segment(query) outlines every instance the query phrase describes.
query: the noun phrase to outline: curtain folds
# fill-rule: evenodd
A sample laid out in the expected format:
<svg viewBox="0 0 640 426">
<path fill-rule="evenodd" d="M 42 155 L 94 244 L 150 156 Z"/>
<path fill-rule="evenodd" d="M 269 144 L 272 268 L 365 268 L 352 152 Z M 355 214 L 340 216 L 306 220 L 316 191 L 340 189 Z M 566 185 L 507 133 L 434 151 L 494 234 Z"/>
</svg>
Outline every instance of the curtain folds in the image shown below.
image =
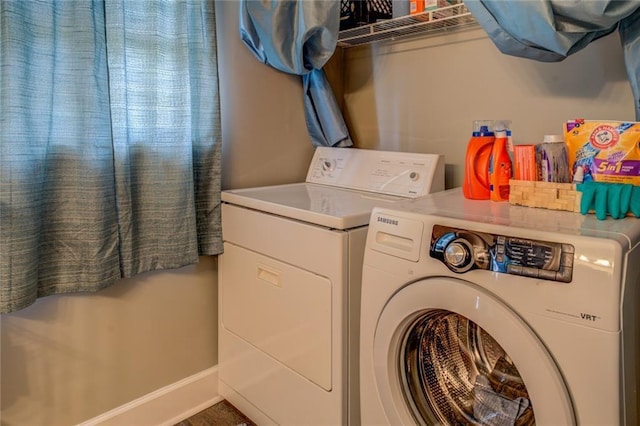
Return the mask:
<svg viewBox="0 0 640 426">
<path fill-rule="evenodd" d="M 352 145 L 348 130 L 333 93 L 322 68 L 330 58 L 336 48 L 339 25 L 340 2 L 321 0 L 283 0 L 267 2 L 256 0 L 240 0 L 240 38 L 258 60 L 283 72 L 302 76 L 306 124 L 312 143 L 316 146 L 335 146 L 348 147 Z"/>
<path fill-rule="evenodd" d="M 618 28 L 623 48 L 625 64 L 634 97 L 636 119 L 640 121 L 640 2 L 627 0 L 595 0 L 585 1 L 549 0 L 545 1 L 523 0 L 518 1 L 506 0 L 465 0 L 465 4 L 501 52 L 507 54 L 547 62 L 561 61 L 570 55 L 579 51 L 597 39 L 610 34 Z"/>
<path fill-rule="evenodd" d="M 219 254 L 222 250 L 220 223 L 220 132 L 214 14 L 214 3 L 206 0 L 156 0 L 34 1 L 4 0 L 0 4 L 0 313 L 12 312 L 32 304 L 39 297 L 60 293 L 99 290 L 121 278 L 147 271 L 178 267 L 197 262 L 199 254 Z"/>
</svg>

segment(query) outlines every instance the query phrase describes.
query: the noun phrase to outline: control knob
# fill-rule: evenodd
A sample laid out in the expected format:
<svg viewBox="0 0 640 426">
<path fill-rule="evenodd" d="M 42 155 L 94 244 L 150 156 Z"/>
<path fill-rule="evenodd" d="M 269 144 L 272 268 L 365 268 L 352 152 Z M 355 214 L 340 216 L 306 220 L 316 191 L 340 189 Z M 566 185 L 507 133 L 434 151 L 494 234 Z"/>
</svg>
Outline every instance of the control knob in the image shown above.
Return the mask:
<svg viewBox="0 0 640 426">
<path fill-rule="evenodd" d="M 323 173 L 325 173 L 332 172 L 335 168 L 335 161 L 330 159 L 324 159 L 321 164 L 321 168 Z"/>
<path fill-rule="evenodd" d="M 464 238 L 458 238 L 451 241 L 446 247 L 444 251 L 444 262 L 451 271 L 458 273 L 462 273 L 471 269 L 474 263 L 474 250 L 472 244 Z"/>
</svg>

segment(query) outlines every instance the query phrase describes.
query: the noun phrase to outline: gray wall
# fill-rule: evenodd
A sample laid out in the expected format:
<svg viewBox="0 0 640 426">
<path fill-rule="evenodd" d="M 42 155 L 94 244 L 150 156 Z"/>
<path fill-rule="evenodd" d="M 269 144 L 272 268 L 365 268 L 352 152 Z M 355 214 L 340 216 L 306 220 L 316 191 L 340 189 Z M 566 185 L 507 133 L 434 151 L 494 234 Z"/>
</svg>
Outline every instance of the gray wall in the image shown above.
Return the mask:
<svg viewBox="0 0 640 426">
<path fill-rule="evenodd" d="M 472 131 L 472 121 L 478 119 L 511 119 L 515 144 L 541 142 L 544 134 L 561 132 L 563 121 L 574 118 L 635 120 L 632 95 L 623 64 L 622 51 L 617 33 L 595 42 L 582 51 L 558 63 L 543 63 L 501 54 L 481 29 L 457 31 L 447 35 L 343 50 L 345 99 L 346 111 L 353 137 L 359 147 L 444 154 L 447 165 L 447 187 L 461 186 L 466 146 Z"/>
<path fill-rule="evenodd" d="M 25 310 L 0 316 L 0 417 L 2 425 L 75 425 L 217 364 L 217 265 L 215 257 L 202 257 L 199 264 L 174 271 L 155 272 L 120 281 L 112 287 L 94 294 L 73 294 L 43 298 Z M 226 188 L 290 182 L 304 178 L 312 153 L 305 128 L 299 77 L 284 75 L 256 61 L 241 43 L 238 34 L 237 2 L 226 1 L 217 3 L 223 134 L 223 184 Z"/>
<path fill-rule="evenodd" d="M 216 5 L 218 14 L 217 25 L 219 33 L 220 69 L 223 129 L 223 189 L 231 189 L 278 184 L 304 180 L 313 151 L 306 129 L 304 116 L 301 77 L 282 73 L 258 61 L 240 41 L 238 29 L 238 3 L 234 1 L 218 1 Z"/>
<path fill-rule="evenodd" d="M 217 291 L 215 257 L 202 257 L 198 265 L 173 271 L 146 273 L 135 278 L 122 280 L 115 285 L 94 294 L 55 295 L 42 299 L 26 309 L 1 317 L 2 425 L 71 425 L 93 417 L 217 364 L 217 349 L 215 328 Z"/>
</svg>

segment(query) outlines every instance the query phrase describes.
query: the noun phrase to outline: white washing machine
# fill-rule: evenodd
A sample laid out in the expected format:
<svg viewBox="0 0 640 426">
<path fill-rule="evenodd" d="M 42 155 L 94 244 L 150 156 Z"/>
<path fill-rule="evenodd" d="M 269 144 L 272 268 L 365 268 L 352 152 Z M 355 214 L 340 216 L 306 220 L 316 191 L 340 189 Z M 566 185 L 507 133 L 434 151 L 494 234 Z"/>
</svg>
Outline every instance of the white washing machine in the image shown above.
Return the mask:
<svg viewBox="0 0 640 426">
<path fill-rule="evenodd" d="M 458 188 L 372 211 L 363 267 L 361 322 L 361 409 L 363 425 L 451 425 L 472 424 L 495 425 L 638 425 L 639 336 L 640 220 L 634 218 L 600 221 L 589 215 L 513 206 L 506 203 L 466 200 Z"/>
<path fill-rule="evenodd" d="M 316 149 L 304 183 L 226 191 L 222 193 L 222 225 L 224 236 L 224 253 L 219 258 L 219 393 L 258 424 L 325 425 L 359 424 L 357 335 L 359 331 L 359 300 L 362 265 L 367 225 L 374 205 L 385 205 L 444 189 L 444 167 L 442 155 L 418 154 L 322 147 Z"/>
</svg>

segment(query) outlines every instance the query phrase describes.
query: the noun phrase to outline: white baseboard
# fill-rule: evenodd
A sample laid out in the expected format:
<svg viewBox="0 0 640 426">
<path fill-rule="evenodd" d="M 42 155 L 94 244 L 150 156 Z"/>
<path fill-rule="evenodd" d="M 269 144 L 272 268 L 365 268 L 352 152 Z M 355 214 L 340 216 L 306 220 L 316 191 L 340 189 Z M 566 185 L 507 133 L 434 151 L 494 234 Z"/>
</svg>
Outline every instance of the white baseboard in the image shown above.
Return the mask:
<svg viewBox="0 0 640 426">
<path fill-rule="evenodd" d="M 218 394 L 218 366 L 209 369 L 205 370 L 162 388 L 84 422 L 77 426 L 128 426 L 132 425 L 141 426 L 171 426 L 224 399 Z"/>
</svg>

